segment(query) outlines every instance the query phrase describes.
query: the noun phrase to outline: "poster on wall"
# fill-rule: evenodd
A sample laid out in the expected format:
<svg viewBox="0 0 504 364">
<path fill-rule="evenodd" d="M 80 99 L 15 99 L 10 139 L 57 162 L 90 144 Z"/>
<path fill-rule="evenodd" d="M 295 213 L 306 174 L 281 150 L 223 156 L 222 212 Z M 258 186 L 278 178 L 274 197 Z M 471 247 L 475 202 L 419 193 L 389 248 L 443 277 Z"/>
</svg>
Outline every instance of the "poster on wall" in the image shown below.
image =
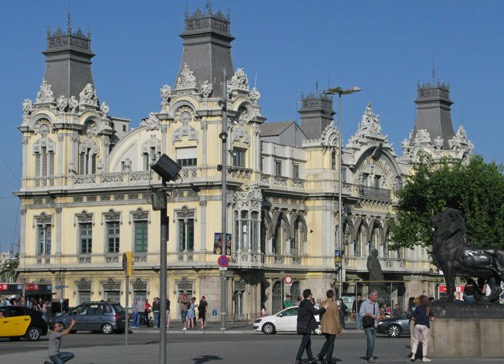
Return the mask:
<svg viewBox="0 0 504 364">
<path fill-rule="evenodd" d="M 227 255 L 231 255 L 232 238 L 232 234 L 226 234 L 226 242 L 225 246 L 227 247 L 226 251 L 224 254 L 223 247 L 223 240 L 224 234 L 222 233 L 214 233 L 214 245 L 213 252 L 214 254 L 223 255 L 223 254 Z"/>
</svg>

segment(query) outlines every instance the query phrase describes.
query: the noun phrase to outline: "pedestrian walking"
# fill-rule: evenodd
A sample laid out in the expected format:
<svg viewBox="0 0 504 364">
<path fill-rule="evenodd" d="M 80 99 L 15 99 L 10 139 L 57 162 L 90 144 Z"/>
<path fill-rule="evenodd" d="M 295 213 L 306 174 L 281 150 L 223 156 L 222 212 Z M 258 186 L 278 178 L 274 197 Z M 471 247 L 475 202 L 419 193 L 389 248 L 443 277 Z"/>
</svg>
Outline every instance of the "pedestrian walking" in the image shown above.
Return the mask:
<svg viewBox="0 0 504 364">
<path fill-rule="evenodd" d="M 133 300 L 132 307 L 132 314 L 133 312 L 131 327 L 133 328 L 137 328 L 138 326 L 138 318 L 139 314 L 138 307 L 138 301 L 136 298 Z"/>
<path fill-rule="evenodd" d="M 302 357 L 305 349 L 308 357 L 309 363 L 315 363 L 317 362 L 313 355 L 311 348 L 311 331 L 317 328 L 318 324 L 314 316 L 323 314 L 326 310 L 327 305 L 319 309 L 315 308 L 312 302 L 312 293 L 310 289 L 305 289 L 303 292 L 303 299 L 299 306 L 297 318 L 297 333 L 303 335 L 300 346 L 296 355 L 296 360 L 295 364 L 302 364 Z"/>
<path fill-rule="evenodd" d="M 54 328 L 49 337 L 49 341 L 48 350 L 49 357 L 52 362 L 46 361 L 45 360 L 44 364 L 62 364 L 74 358 L 74 354 L 70 352 L 60 352 L 61 341 L 61 337 L 67 335 L 73 328 L 77 322 L 74 318 L 68 327 L 64 330 L 62 324 L 58 323 L 54 323 Z"/>
<path fill-rule="evenodd" d="M 340 313 L 342 306 L 335 303 L 334 300 L 334 291 L 331 289 L 326 292 L 327 299 L 320 304 L 326 306 L 327 304 L 326 312 L 322 315 L 321 324 L 321 330 L 326 339 L 320 352 L 317 356 L 321 364 L 325 363 L 329 364 L 333 363 L 332 358 L 334 347 L 334 342 L 337 335 L 342 335 L 342 327 L 340 319 Z"/>
<path fill-rule="evenodd" d="M 166 328 L 169 329 L 170 327 L 170 301 L 167 297 L 166 299 Z"/>
<path fill-rule="evenodd" d="M 154 318 L 154 327 L 158 328 L 160 327 L 159 322 L 160 304 L 158 296 L 153 299 L 152 310 Z"/>
<path fill-rule="evenodd" d="M 352 308 L 352 316 L 355 318 L 356 322 L 356 328 L 357 330 L 361 330 L 363 329 L 361 316 L 359 314 L 361 305 L 363 301 L 362 302 L 361 295 L 357 294 L 356 300 L 353 301 Z"/>
<path fill-rule="evenodd" d="M 150 317 L 151 309 L 151 304 L 150 304 L 148 299 L 145 299 L 145 322 L 147 327 L 150 327 L 151 325 Z"/>
<path fill-rule="evenodd" d="M 362 320 L 365 317 L 370 317 L 374 320 L 367 319 L 369 320 L 363 320 L 363 326 L 365 333 L 367 341 L 366 358 L 369 363 L 375 363 L 374 353 L 374 349 L 376 336 L 376 327 L 378 326 L 379 318 L 379 306 L 377 302 L 378 295 L 377 290 L 371 289 L 368 294 L 368 299 L 362 303 L 359 313 Z M 369 327 L 366 321 L 369 321 Z"/>
<path fill-rule="evenodd" d="M 434 316 L 430 306 L 429 298 L 425 295 L 421 295 L 419 298 L 419 305 L 415 309 L 413 313 L 414 326 L 413 345 L 412 350 L 411 361 L 415 361 L 419 341 L 423 342 L 422 343 L 422 352 L 423 356 L 422 361 L 425 362 L 430 362 L 431 360 L 427 357 L 428 343 L 429 337 L 430 321 L 434 320 Z"/>
<path fill-rule="evenodd" d="M 181 315 L 181 319 L 183 323 L 184 326 L 182 330 L 184 331 L 187 330 L 187 324 L 186 319 L 187 321 L 187 315 L 189 307 L 188 295 L 186 294 L 185 294 L 181 296 L 178 301 L 180 305 Z"/>
<path fill-rule="evenodd" d="M 137 326 L 140 327 L 146 322 L 145 313 L 145 302 L 143 297 L 142 297 L 138 300 L 137 304 L 138 312 L 138 317 Z"/>
<path fill-rule="evenodd" d="M 343 329 L 346 329 L 346 325 L 345 320 L 346 322 L 346 317 L 348 310 L 348 308 L 344 302 L 341 298 L 338 300 L 339 316 L 340 323 Z"/>
<path fill-rule="evenodd" d="M 190 302 L 186 317 L 187 327 L 186 325 L 187 330 L 193 329 L 194 327 L 195 311 L 195 307 L 194 302 L 195 304 L 195 298 L 193 297 Z"/>
<path fill-rule="evenodd" d="M 200 321 L 200 328 L 206 328 L 206 313 L 208 309 L 208 303 L 205 296 L 202 296 L 198 306 L 198 317 Z"/>
</svg>

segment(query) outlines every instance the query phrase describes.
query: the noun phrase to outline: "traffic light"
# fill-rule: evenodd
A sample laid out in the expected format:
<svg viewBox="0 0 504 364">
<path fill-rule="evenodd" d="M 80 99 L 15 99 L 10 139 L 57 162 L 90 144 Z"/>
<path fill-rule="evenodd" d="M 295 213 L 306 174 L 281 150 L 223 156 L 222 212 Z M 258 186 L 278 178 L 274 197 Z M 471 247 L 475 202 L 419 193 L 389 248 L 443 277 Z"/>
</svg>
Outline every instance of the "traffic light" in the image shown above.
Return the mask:
<svg viewBox="0 0 504 364">
<path fill-rule="evenodd" d="M 133 252 L 129 251 L 128 251 L 123 254 L 123 268 L 127 276 L 132 276 L 134 268 L 133 270 L 133 267 L 134 264 L 133 259 Z"/>
</svg>

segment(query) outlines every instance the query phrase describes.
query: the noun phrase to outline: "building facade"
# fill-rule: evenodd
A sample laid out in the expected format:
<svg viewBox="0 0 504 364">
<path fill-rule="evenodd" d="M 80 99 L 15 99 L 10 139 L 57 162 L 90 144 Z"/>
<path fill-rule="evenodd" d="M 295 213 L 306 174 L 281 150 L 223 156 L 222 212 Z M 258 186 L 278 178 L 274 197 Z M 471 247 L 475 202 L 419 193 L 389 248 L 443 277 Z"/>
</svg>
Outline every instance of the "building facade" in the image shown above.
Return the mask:
<svg viewBox="0 0 504 364">
<path fill-rule="evenodd" d="M 369 277 L 366 263 L 372 249 L 377 249 L 389 300 L 399 301 L 406 295 L 433 294 L 439 278 L 424 249 L 390 251 L 387 218 L 393 216 L 398 192 L 407 177 L 411 164 L 425 154 L 436 160 L 448 156 L 459 159 L 467 158 L 473 148 L 462 127 L 454 134 L 450 114 L 449 86 L 427 84 L 418 87 L 417 120 L 411 136 L 402 143 L 402 157 L 396 155 L 369 103 L 355 133 L 343 147 L 342 178 L 339 182 L 338 148 L 339 132 L 333 123 L 333 102 L 329 96 L 312 94 L 301 97 L 301 122 L 267 122 L 261 112 L 259 91 L 250 85 L 245 71 L 232 65 L 230 17 L 209 8 L 185 17 L 182 58 L 175 85 L 164 85 L 160 90 L 160 111 L 152 112 L 132 131 L 128 119 L 110 116 L 108 106 L 98 98 L 91 74 L 91 35 L 69 29 L 48 34 L 45 75 L 35 100 L 24 100 L 21 126 L 23 155 L 22 185 L 17 194 L 21 201 L 21 229 L 19 277 L 21 281 L 48 283 L 60 288 L 56 296 L 68 298 L 72 306 L 87 300 L 113 300 L 124 304 L 129 299 L 160 296 L 160 214 L 152 208 L 153 192 L 162 186 L 159 176 L 149 168 L 164 153 L 181 165 L 180 179 L 168 183 L 168 295 L 172 305 L 171 318 L 180 317 L 176 303 L 181 294 L 207 297 L 212 314 L 210 320 L 219 320 L 221 280 L 217 260 L 225 245 L 230 261 L 226 274 L 228 320 L 245 320 L 257 317 L 263 303 L 270 313 L 281 309 L 284 295 L 298 296 L 304 288 L 311 288 L 321 298 L 329 287 L 336 287 L 341 295 L 352 295 L 365 289 Z M 226 210 L 229 244 L 220 241 L 223 195 L 222 173 L 226 173 Z M 344 252 L 338 252 L 338 189 L 342 183 Z M 134 273 L 127 287 L 121 260 L 125 251 L 134 253 Z M 226 133 L 227 167 L 222 170 L 222 133 Z M 284 283 L 287 276 L 292 277 L 292 284 Z M 228 130 L 222 130 L 225 115 Z"/>
</svg>

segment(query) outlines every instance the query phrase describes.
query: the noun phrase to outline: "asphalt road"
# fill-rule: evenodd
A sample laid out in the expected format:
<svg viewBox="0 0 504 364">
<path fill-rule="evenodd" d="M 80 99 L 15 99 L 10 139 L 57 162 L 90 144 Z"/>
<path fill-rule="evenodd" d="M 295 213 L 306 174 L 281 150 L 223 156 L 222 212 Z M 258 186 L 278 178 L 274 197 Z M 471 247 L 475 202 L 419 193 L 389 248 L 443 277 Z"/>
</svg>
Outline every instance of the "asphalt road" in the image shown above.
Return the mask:
<svg viewBox="0 0 504 364">
<path fill-rule="evenodd" d="M 166 343 L 167 363 L 174 364 L 182 363 L 203 364 L 240 363 L 248 364 L 257 363 L 293 364 L 300 341 L 300 336 L 293 334 L 264 335 L 247 330 L 219 332 L 219 330 L 207 331 L 195 331 L 184 334 L 178 330 L 169 332 Z M 127 363 L 159 363 L 159 333 L 151 329 L 138 331 L 128 336 L 129 345 L 125 346 L 125 335 L 107 335 L 91 333 L 79 333 L 63 337 L 62 351 L 71 351 L 76 355 L 70 364 Z M 0 340 L 0 361 L 6 363 L 30 362 L 31 363 L 42 362 L 47 359 L 47 336 L 37 342 Z M 351 330 L 336 339 L 334 357 L 338 363 L 365 363 L 364 357 L 366 343 L 364 333 Z M 393 339 L 378 335 L 375 352 L 377 363 L 409 363 L 409 337 Z M 502 359 L 485 359 L 433 358 L 433 363 L 467 364 L 472 363 L 503 363 Z M 318 353 L 324 341 L 323 336 L 312 336 L 312 346 L 314 354 Z M 305 353 L 304 362 L 307 362 Z"/>
</svg>

